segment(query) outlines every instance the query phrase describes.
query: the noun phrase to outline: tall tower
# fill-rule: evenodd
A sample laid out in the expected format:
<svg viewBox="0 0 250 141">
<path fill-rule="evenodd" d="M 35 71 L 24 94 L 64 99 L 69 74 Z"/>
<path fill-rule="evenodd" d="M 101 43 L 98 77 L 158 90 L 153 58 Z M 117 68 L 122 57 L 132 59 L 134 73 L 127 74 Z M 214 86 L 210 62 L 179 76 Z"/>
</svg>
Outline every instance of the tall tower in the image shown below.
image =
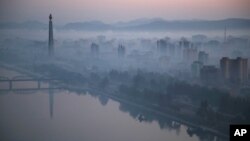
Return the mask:
<svg viewBox="0 0 250 141">
<path fill-rule="evenodd" d="M 224 44 L 227 40 L 227 27 L 225 25 L 224 34 Z"/>
<path fill-rule="evenodd" d="M 53 29 L 52 20 L 52 16 L 50 13 L 49 18 L 49 39 L 48 46 L 49 56 L 53 56 L 54 54 L 54 48 L 53 33 Z"/>
</svg>

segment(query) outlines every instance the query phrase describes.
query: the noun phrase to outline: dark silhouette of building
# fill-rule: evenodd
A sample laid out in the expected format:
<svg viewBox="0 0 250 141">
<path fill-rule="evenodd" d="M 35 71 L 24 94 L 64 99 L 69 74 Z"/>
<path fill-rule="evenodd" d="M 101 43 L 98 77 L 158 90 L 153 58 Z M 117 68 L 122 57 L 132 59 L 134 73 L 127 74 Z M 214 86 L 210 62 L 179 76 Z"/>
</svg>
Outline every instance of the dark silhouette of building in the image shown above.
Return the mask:
<svg viewBox="0 0 250 141">
<path fill-rule="evenodd" d="M 91 51 L 92 55 L 94 55 L 95 56 L 99 54 L 99 45 L 95 43 L 92 43 L 91 46 Z"/>
<path fill-rule="evenodd" d="M 167 46 L 168 44 L 166 40 L 162 39 L 158 40 L 157 41 L 157 51 L 162 52 L 166 52 L 167 50 Z"/>
<path fill-rule="evenodd" d="M 158 40 L 157 41 L 157 50 L 159 53 L 163 53 L 164 55 L 168 55 L 169 57 L 169 55 L 173 56 L 175 53 L 175 45 L 170 43 L 170 39 L 166 37 L 166 38 Z"/>
<path fill-rule="evenodd" d="M 188 63 L 192 63 L 193 61 L 197 60 L 197 51 L 198 53 L 197 48 L 193 47 L 188 47 L 190 48 L 184 48 L 183 51 L 183 61 Z"/>
<path fill-rule="evenodd" d="M 125 56 L 126 51 L 125 46 L 121 45 L 119 45 L 118 48 L 118 56 L 123 57 Z"/>
<path fill-rule="evenodd" d="M 224 34 L 224 43 L 228 42 L 227 41 L 227 27 L 225 25 Z"/>
<path fill-rule="evenodd" d="M 199 51 L 198 56 L 198 61 L 199 61 L 203 63 L 205 66 L 207 64 L 209 55 L 205 52 L 203 51 Z"/>
<path fill-rule="evenodd" d="M 216 86 L 219 82 L 220 80 L 219 69 L 214 66 L 210 65 L 205 65 L 207 66 L 203 66 L 200 71 L 200 76 L 201 80 L 204 84 L 212 86 Z"/>
<path fill-rule="evenodd" d="M 197 43 L 203 43 L 207 41 L 207 36 L 200 34 L 196 34 L 198 35 L 193 35 L 192 38 L 192 42 Z"/>
<path fill-rule="evenodd" d="M 192 76 L 196 78 L 199 78 L 200 76 L 200 71 L 203 66 L 203 63 L 199 61 L 194 61 L 191 65 Z"/>
<path fill-rule="evenodd" d="M 227 82 L 236 83 L 243 83 L 247 82 L 248 78 L 248 59 L 243 58 L 239 57 L 238 57 L 235 59 L 230 59 L 226 57 L 223 57 L 220 61 L 221 72 L 222 74 L 223 79 Z"/>
<path fill-rule="evenodd" d="M 191 46 L 191 41 L 190 43 L 187 39 L 183 38 L 182 38 L 179 43 L 180 48 L 181 47 L 188 48 Z"/>
<path fill-rule="evenodd" d="M 52 16 L 50 13 L 49 20 L 49 37 L 48 46 L 49 56 L 53 56 L 54 54 L 54 47 L 53 32 L 53 27 L 52 20 Z"/>
</svg>

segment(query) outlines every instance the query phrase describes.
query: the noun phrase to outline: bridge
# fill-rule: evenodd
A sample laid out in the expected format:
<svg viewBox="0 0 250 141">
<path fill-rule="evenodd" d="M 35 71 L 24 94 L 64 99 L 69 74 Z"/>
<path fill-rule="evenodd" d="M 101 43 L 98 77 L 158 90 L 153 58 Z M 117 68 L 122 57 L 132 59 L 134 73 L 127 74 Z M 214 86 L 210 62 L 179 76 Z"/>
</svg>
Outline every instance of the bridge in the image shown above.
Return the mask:
<svg viewBox="0 0 250 141">
<path fill-rule="evenodd" d="M 51 89 L 60 89 L 60 87 L 58 86 L 60 83 L 61 82 L 57 79 L 47 78 L 37 78 L 25 76 L 16 76 L 11 78 L 11 79 L 7 77 L 3 76 L 0 76 L 0 84 L 7 83 L 8 85 L 8 87 L 6 88 L 1 88 L 0 86 L 0 91 L 13 90 L 11 91 L 18 90 L 34 90 Z M 18 82 L 31 82 L 36 83 L 36 87 L 30 88 L 16 88 L 12 86 L 16 83 Z M 45 82 L 46 84 L 46 82 L 50 84 L 48 87 L 42 87 L 42 85 L 41 84 Z M 56 85 L 51 85 L 51 84 L 55 84 Z"/>
<path fill-rule="evenodd" d="M 63 88 L 58 85 L 60 85 L 60 81 L 58 79 L 46 78 L 37 78 L 25 76 L 17 76 L 10 78 L 4 76 L 0 76 L 0 84 L 2 83 L 6 83 L 8 84 L 8 88 L 2 89 L 0 86 L 0 92 L 4 92 L 17 91 L 25 91 L 25 94 L 27 91 L 40 90 L 48 90 L 49 98 L 49 114 L 51 119 L 53 118 L 54 96 L 54 89 L 59 89 Z M 30 88 L 15 88 L 14 89 L 13 84 L 17 82 L 32 82 L 36 83 L 36 87 Z M 46 82 L 48 83 L 48 87 L 41 87 L 41 83 L 44 83 L 42 82 Z"/>
</svg>

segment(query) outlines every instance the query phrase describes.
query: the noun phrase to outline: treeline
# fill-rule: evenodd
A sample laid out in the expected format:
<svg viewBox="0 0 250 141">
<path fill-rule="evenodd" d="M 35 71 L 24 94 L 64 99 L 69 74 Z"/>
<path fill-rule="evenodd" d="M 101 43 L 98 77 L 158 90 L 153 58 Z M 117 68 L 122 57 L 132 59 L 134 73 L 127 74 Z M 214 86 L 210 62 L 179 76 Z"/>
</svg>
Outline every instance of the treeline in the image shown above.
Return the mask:
<svg viewBox="0 0 250 141">
<path fill-rule="evenodd" d="M 230 117 L 229 121 L 236 123 L 250 123 L 250 97 L 234 97 L 229 95 L 229 92 L 215 88 L 210 88 L 198 85 L 193 85 L 186 82 L 180 81 L 172 77 L 167 74 L 163 74 L 148 72 L 139 71 L 128 78 L 129 80 L 119 86 L 119 90 L 121 94 L 137 99 L 161 106 L 169 106 L 169 104 L 173 103 L 173 99 L 177 97 L 187 97 L 191 100 L 191 104 L 199 107 L 199 110 L 205 107 L 203 106 L 207 104 L 208 110 L 203 109 L 203 113 L 200 113 L 197 110 L 197 115 L 202 114 L 207 116 L 203 118 L 214 119 L 225 119 L 225 117 Z M 228 116 L 222 116 L 224 115 L 230 115 Z"/>
<path fill-rule="evenodd" d="M 140 97 L 146 99 L 152 100 L 156 102 L 157 104 L 157 100 L 163 101 L 161 100 L 164 99 L 171 100 L 171 98 L 178 96 L 186 96 L 190 98 L 193 102 L 195 105 L 199 105 L 201 101 L 206 100 L 211 104 L 214 106 L 219 106 L 220 100 L 221 98 L 226 96 L 228 93 L 224 91 L 217 89 L 213 88 L 209 88 L 202 86 L 196 85 L 192 85 L 188 83 L 183 81 L 179 81 L 179 80 L 167 74 L 163 74 L 152 72 L 148 72 L 138 71 L 138 72 L 127 78 L 131 79 L 125 83 L 121 84 L 119 88 L 120 92 L 121 92 L 130 96 Z"/>
<path fill-rule="evenodd" d="M 33 67 L 34 71 L 44 75 L 48 77 L 48 78 L 57 79 L 69 84 L 76 85 L 80 85 L 86 83 L 86 78 L 82 75 L 80 73 L 74 72 L 64 69 L 63 68 L 53 64 L 41 64 L 39 65 L 33 65 Z"/>
<path fill-rule="evenodd" d="M 213 88 L 208 88 L 203 86 L 190 84 L 187 82 L 181 81 L 171 76 L 166 73 L 148 72 L 142 70 L 132 71 L 122 71 L 112 70 L 108 72 L 90 72 L 84 76 L 79 73 L 75 72 L 69 71 L 58 66 L 51 64 L 45 64 L 43 65 L 38 65 L 34 67 L 35 71 L 43 74 L 49 77 L 62 80 L 66 83 L 80 86 L 86 83 L 90 84 L 94 88 L 102 89 L 104 91 L 112 87 L 112 89 L 117 89 L 118 92 L 117 95 L 135 101 L 133 102 L 149 103 L 152 105 L 157 105 L 162 108 L 166 108 L 167 107 L 177 111 L 179 110 L 178 104 L 175 100 L 181 97 L 190 99 L 190 105 L 198 107 L 195 112 L 197 115 L 203 122 L 211 125 L 214 124 L 220 120 L 224 122 L 226 121 L 232 123 L 250 123 L 250 97 L 234 97 L 230 96 L 228 92 L 219 89 Z M 172 105 L 177 105 L 176 107 Z"/>
<path fill-rule="evenodd" d="M 249 124 L 250 122 L 250 98 L 248 97 L 234 97 L 227 95 L 223 97 L 222 96 L 220 103 L 220 111 L 226 113 L 233 115 L 235 115 L 235 117 L 230 121 L 233 123 Z"/>
</svg>

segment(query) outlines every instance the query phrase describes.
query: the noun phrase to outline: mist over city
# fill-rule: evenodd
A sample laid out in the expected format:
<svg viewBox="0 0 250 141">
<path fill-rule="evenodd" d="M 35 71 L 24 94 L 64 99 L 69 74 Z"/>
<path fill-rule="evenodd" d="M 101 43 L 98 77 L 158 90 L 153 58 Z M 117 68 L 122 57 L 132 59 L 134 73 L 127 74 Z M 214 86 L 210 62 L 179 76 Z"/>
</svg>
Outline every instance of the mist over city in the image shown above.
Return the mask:
<svg viewBox="0 0 250 141">
<path fill-rule="evenodd" d="M 0 140 L 13 141 L 156 141 L 230 141 L 229 129 L 232 124 L 250 125 L 250 81 L 249 77 L 250 39 L 250 3 L 246 0 L 233 0 L 211 1 L 187 0 L 183 1 L 145 0 L 106 0 L 102 2 L 95 0 L 52 1 L 10 0 L 3 0 L 0 4 L 0 123 Z"/>
</svg>

